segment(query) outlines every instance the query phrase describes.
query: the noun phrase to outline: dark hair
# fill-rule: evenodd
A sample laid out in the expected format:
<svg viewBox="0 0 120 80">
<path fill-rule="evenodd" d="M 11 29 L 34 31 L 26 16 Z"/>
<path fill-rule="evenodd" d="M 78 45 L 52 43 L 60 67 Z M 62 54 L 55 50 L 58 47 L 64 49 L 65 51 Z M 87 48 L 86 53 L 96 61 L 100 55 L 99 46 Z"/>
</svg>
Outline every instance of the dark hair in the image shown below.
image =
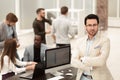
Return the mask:
<svg viewBox="0 0 120 80">
<path fill-rule="evenodd" d="M 6 17 L 6 20 L 10 22 L 17 22 L 18 20 L 18 19 L 15 14 L 11 13 L 8 13 Z"/>
<path fill-rule="evenodd" d="M 64 6 L 62 7 L 61 8 L 61 14 L 66 14 L 68 11 L 68 7 Z"/>
<path fill-rule="evenodd" d="M 42 35 L 44 34 L 38 33 L 34 35 L 37 36 L 41 37 L 42 40 Z"/>
<path fill-rule="evenodd" d="M 9 61 L 10 63 L 10 59 L 15 65 L 16 61 L 15 59 L 16 53 L 16 47 L 17 45 L 16 40 L 12 39 L 7 39 L 4 44 L 4 48 L 1 58 L 1 69 L 2 69 L 4 62 L 5 64 L 4 60 L 4 56 L 7 55 L 9 57 Z"/>
<path fill-rule="evenodd" d="M 43 8 L 39 8 L 36 10 L 36 14 L 37 14 L 42 10 L 46 10 Z"/>
<path fill-rule="evenodd" d="M 89 15 L 85 17 L 84 23 L 86 26 L 87 19 L 96 19 L 98 24 L 99 24 L 99 17 L 97 15 L 93 14 L 89 14 Z"/>
</svg>

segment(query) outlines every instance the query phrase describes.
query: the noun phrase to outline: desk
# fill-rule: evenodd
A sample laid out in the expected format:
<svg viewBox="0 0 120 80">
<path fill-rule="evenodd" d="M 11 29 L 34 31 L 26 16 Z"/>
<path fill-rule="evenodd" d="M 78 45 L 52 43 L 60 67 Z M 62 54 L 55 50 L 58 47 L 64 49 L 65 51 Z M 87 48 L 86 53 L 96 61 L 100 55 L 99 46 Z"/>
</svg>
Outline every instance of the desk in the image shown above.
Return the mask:
<svg viewBox="0 0 120 80">
<path fill-rule="evenodd" d="M 75 80 L 76 79 L 77 69 L 72 67 L 68 67 L 70 68 L 67 68 L 59 70 L 57 71 L 63 73 L 61 76 L 65 77 L 59 80 Z M 55 77 L 55 76 L 50 73 L 46 73 L 45 77 L 44 75 L 42 79 L 38 79 L 40 80 L 46 80 L 50 78 Z M 12 77 L 6 80 L 28 80 L 26 79 L 20 78 L 19 75 L 16 75 Z M 66 73 L 72 73 L 74 75 L 66 75 Z M 45 79 L 43 79 L 43 78 L 44 78 Z"/>
<path fill-rule="evenodd" d="M 76 68 L 70 67 L 68 68 L 67 68 L 59 70 L 57 71 L 62 73 L 64 74 L 60 76 L 62 76 L 65 78 L 59 80 L 76 80 L 77 70 Z M 70 73 L 74 75 L 67 75 L 65 74 Z"/>
</svg>

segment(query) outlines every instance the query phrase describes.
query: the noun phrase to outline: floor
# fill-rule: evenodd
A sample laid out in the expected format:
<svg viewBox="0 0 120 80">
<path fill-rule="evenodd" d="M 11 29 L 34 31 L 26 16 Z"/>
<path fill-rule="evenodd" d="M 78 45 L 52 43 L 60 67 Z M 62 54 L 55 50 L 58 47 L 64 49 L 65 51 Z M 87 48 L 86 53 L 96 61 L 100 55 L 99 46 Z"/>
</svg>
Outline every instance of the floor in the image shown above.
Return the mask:
<svg viewBox="0 0 120 80">
<path fill-rule="evenodd" d="M 120 61 L 119 63 L 120 57 L 120 49 L 119 51 L 120 45 L 119 46 L 120 40 L 120 34 L 119 36 L 120 32 L 120 28 L 109 28 L 108 31 L 104 32 L 104 34 L 108 36 L 110 38 L 111 44 L 110 54 L 107 62 L 108 67 L 110 70 L 114 78 L 114 80 L 120 80 L 120 72 L 119 74 L 120 68 L 119 69 L 120 66 Z M 34 36 L 33 32 L 29 32 L 29 33 L 19 35 L 19 40 L 21 45 L 18 49 L 18 52 L 21 59 L 23 56 L 24 51 L 25 47 L 31 44 L 33 44 L 33 41 L 34 37 L 32 36 Z M 52 43 L 54 42 L 53 41 L 51 37 L 49 36 L 51 35 L 47 35 L 47 46 L 49 47 L 53 47 L 56 45 Z M 74 48 L 74 45 L 77 45 L 73 43 L 75 43 L 75 39 L 73 39 L 72 41 L 71 39 L 71 44 L 74 44 L 73 46 Z"/>
</svg>

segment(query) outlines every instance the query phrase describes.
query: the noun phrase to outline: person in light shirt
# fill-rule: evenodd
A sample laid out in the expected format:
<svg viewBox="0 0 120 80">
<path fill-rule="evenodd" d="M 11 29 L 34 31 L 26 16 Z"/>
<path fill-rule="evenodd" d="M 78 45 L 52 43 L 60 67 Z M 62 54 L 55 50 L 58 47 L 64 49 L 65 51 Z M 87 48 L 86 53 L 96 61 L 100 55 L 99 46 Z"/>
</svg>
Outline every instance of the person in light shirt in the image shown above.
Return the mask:
<svg viewBox="0 0 120 80">
<path fill-rule="evenodd" d="M 78 67 L 78 71 L 76 80 L 113 80 L 113 78 L 108 68 L 107 67 L 106 63 L 109 55 L 110 47 L 110 40 L 105 36 L 98 32 L 100 31 L 98 31 L 99 25 L 99 17 L 97 15 L 93 14 L 90 14 L 86 16 L 84 21 L 86 32 L 87 30 L 87 35 L 82 38 L 78 39 L 76 46 L 73 52 L 75 53 L 73 54 L 72 55 L 72 63 L 71 61 L 72 66 L 76 67 L 77 69 Z"/>
<path fill-rule="evenodd" d="M 1 56 L 1 59 L 0 64 L 1 62 L 0 67 L 1 67 L 0 72 L 2 76 L 2 80 L 5 80 L 10 77 L 18 73 L 19 73 L 29 70 L 34 70 L 36 63 L 34 62 L 22 62 L 18 60 L 15 56 L 16 54 L 16 52 L 17 48 L 16 50 L 17 44 L 15 39 L 8 39 L 6 40 L 5 40 L 3 52 Z M 14 65 L 23 66 L 20 68 L 18 68 Z"/>
<path fill-rule="evenodd" d="M 52 27 L 53 25 L 51 32 L 53 38 L 55 43 L 56 43 L 56 47 L 69 46 L 70 46 L 70 37 L 67 35 L 69 35 L 73 38 L 74 37 L 74 33 L 72 29 L 72 25 L 71 21 L 68 17 L 68 12 L 69 10 L 67 6 L 62 6 L 60 10 L 61 14 L 60 17 L 59 17 L 53 21 Z"/>
</svg>

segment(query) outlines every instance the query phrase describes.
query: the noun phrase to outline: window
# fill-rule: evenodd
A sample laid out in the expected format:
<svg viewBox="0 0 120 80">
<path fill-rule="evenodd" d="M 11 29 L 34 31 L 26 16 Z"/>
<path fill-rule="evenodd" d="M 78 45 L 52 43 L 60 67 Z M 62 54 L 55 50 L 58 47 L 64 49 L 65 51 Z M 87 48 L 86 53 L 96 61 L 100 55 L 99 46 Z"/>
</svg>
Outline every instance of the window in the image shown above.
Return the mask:
<svg viewBox="0 0 120 80">
<path fill-rule="evenodd" d="M 59 0 L 59 4 L 60 9 L 62 6 L 68 6 L 66 7 L 71 8 L 71 0 Z M 55 0 L 57 1 L 58 1 L 58 0 Z"/>
<path fill-rule="evenodd" d="M 108 3 L 108 13 L 109 17 L 117 17 L 117 0 L 109 0 Z"/>
<path fill-rule="evenodd" d="M 82 9 L 83 7 L 83 0 L 74 0 L 74 8 L 77 9 Z"/>
</svg>

